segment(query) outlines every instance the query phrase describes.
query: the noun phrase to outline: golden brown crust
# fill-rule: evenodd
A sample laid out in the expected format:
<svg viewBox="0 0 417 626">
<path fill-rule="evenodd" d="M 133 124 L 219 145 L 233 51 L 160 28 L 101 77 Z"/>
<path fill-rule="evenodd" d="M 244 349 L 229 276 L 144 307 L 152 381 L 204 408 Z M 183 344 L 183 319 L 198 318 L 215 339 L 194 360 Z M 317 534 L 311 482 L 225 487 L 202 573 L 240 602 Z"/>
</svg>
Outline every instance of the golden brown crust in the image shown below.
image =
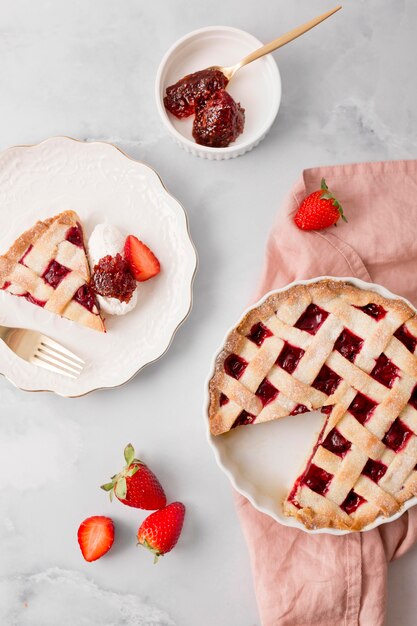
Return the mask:
<svg viewBox="0 0 417 626">
<path fill-rule="evenodd" d="M 296 380 L 297 389 L 307 389 L 303 402 L 291 386 L 293 401 L 311 407 L 333 406 L 323 428 L 321 442 L 336 425 L 341 434 L 356 443 L 344 465 L 339 457 L 316 444 L 315 449 L 319 466 L 338 478 L 331 483 L 334 500 L 319 495 L 304 486 L 300 509 L 286 499 L 284 506 L 285 514 L 295 517 L 308 528 L 333 528 L 345 530 L 360 530 L 372 522 L 379 515 L 392 516 L 404 501 L 417 494 L 417 471 L 412 472 L 400 490 L 390 471 L 377 484 L 360 474 L 367 459 L 382 459 L 389 467 L 394 453 L 383 445 L 381 439 L 407 404 L 411 392 L 417 380 L 417 354 L 409 352 L 393 334 L 403 323 L 417 338 L 417 317 L 414 310 L 400 298 L 390 299 L 342 280 L 324 279 L 315 283 L 293 286 L 286 290 L 272 293 L 262 304 L 251 309 L 228 335 L 223 348 L 216 358 L 213 376 L 209 382 L 209 402 L 208 415 L 211 434 L 218 436 L 232 428 L 242 409 L 252 415 L 254 423 L 289 415 L 292 408 L 285 409 L 285 397 L 279 401 L 283 404 L 277 409 L 272 406 L 264 407 L 255 393 L 263 378 L 268 376 L 268 381 L 286 383 L 282 368 L 258 367 L 258 363 L 275 363 L 268 360 L 268 350 L 275 341 L 275 348 L 283 346 L 280 337 L 291 343 L 288 328 L 293 328 L 294 345 L 304 349 L 306 357 L 304 371 L 315 361 L 315 356 L 319 350 L 324 356 L 320 366 L 325 362 L 337 373 L 341 369 L 341 382 L 334 393 L 329 397 L 319 392 L 313 403 L 308 396 L 309 386 L 317 374 L 317 369 L 310 381 Z M 334 314 L 318 345 L 310 338 L 304 346 L 302 332 L 292 326 L 311 302 Z M 334 342 L 344 328 L 356 328 L 348 323 L 360 316 L 361 337 L 366 339 L 367 350 L 359 354 L 354 365 L 334 349 Z M 357 392 L 370 396 L 377 401 L 373 431 L 366 430 L 347 410 Z M 386 350 L 387 355 L 401 371 L 401 378 L 391 391 L 369 375 L 377 357 Z M 348 482 L 344 476 L 350 479 L 353 475 L 356 492 L 364 501 L 353 514 L 346 514 L 340 505 L 346 496 L 342 486 Z M 248 363 L 242 376 L 243 383 L 225 374 L 224 361 L 231 354 L 237 354 Z M 262 321 L 274 333 L 259 347 L 246 339 L 252 327 Z M 386 312 L 386 320 L 376 327 L 369 316 L 355 311 L 371 303 L 381 306 Z M 290 389 L 274 384 L 280 390 L 275 404 Z M 223 406 L 219 405 L 222 392 L 230 400 Z M 417 449 L 416 428 L 413 443 L 408 449 Z M 417 422 L 417 413 L 413 418 Z"/>
</svg>

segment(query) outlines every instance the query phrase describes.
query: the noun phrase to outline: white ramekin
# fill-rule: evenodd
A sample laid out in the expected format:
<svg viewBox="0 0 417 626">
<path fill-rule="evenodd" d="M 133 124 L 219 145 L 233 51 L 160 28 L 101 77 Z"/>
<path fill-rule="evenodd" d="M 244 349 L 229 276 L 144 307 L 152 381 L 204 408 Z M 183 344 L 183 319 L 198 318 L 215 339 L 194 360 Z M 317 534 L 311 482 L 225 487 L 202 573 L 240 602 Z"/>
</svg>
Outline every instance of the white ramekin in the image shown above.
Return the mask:
<svg viewBox="0 0 417 626">
<path fill-rule="evenodd" d="M 198 145 L 191 135 L 193 116 L 184 120 L 179 120 L 166 111 L 163 101 L 166 88 L 187 74 L 214 65 L 228 66 L 234 64 L 263 43 L 247 32 L 227 26 L 214 26 L 196 30 L 186 35 L 176 42 L 165 54 L 158 68 L 155 85 L 156 105 L 163 123 L 174 140 L 184 149 L 194 155 L 213 160 L 229 159 L 242 155 L 256 146 L 265 136 L 271 127 L 277 114 L 281 99 L 281 81 L 277 64 L 270 54 L 241 69 L 231 81 L 228 90 L 245 110 L 245 129 L 235 142 L 225 148 L 215 148 Z"/>
</svg>

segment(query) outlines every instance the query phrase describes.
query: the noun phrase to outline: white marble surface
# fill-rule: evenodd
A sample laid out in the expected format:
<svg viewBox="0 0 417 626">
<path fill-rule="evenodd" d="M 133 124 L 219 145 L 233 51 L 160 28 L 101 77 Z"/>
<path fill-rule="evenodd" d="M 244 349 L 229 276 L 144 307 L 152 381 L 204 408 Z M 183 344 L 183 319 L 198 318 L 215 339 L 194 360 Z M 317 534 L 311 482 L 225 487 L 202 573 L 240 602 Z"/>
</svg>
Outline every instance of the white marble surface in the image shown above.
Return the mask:
<svg viewBox="0 0 417 626">
<path fill-rule="evenodd" d="M 248 300 L 259 275 L 267 233 L 284 194 L 304 167 L 346 161 L 416 157 L 417 87 L 413 79 L 417 6 L 413 0 L 350 0 L 338 16 L 276 54 L 283 80 L 283 105 L 271 133 L 255 151 L 229 163 L 201 161 L 181 151 L 166 137 L 153 102 L 153 82 L 157 64 L 166 48 L 187 31 L 210 24 L 226 24 L 246 29 L 265 41 L 332 6 L 328 0 L 238 2 L 167 0 L 113 2 L 109 0 L 16 0 L 3 5 L 0 24 L 0 148 L 62 134 L 84 139 L 107 139 L 158 169 L 168 187 L 188 209 L 192 234 L 200 255 L 200 270 L 196 279 L 194 310 L 164 359 L 149 367 L 125 387 L 70 401 L 44 394 L 23 394 L 1 380 L 0 449 L 0 623 L 5 626 L 99 625 L 259 626 L 246 552 L 226 480 L 217 468 L 206 442 L 201 414 L 202 388 L 212 351 Z M 175 551 L 154 567 L 147 553 L 135 547 L 134 532 L 143 514 L 108 502 L 98 487 L 120 463 L 122 447 L 130 440 L 151 460 L 171 499 L 182 499 L 189 509 L 182 539 Z M 417 550 L 413 550 L 390 568 L 387 626 L 412 626 L 417 603 L 411 582 L 417 577 Z M 74 537 L 80 520 L 97 513 L 112 514 L 119 527 L 119 539 L 111 554 L 94 564 L 83 563 Z"/>
</svg>

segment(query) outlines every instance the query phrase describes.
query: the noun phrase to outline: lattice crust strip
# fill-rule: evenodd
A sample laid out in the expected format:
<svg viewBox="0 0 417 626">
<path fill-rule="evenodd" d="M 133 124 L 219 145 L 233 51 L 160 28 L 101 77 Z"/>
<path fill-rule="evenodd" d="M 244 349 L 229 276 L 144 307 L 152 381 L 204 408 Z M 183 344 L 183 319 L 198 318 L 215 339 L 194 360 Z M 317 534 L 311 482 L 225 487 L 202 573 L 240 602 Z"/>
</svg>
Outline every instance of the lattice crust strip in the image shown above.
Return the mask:
<svg viewBox="0 0 417 626">
<path fill-rule="evenodd" d="M 417 320 L 414 311 L 402 300 L 384 298 L 372 291 L 362 290 L 346 282 L 325 280 L 308 285 L 293 287 L 286 291 L 273 294 L 260 306 L 250 311 L 230 335 L 216 362 L 215 372 L 210 382 L 209 420 L 212 434 L 218 435 L 238 426 L 260 423 L 320 408 L 325 414 L 323 427 L 306 466 L 294 484 L 284 504 L 284 512 L 301 520 L 308 528 L 329 527 L 359 530 L 380 515 L 391 516 L 408 499 L 417 494 Z"/>
</svg>

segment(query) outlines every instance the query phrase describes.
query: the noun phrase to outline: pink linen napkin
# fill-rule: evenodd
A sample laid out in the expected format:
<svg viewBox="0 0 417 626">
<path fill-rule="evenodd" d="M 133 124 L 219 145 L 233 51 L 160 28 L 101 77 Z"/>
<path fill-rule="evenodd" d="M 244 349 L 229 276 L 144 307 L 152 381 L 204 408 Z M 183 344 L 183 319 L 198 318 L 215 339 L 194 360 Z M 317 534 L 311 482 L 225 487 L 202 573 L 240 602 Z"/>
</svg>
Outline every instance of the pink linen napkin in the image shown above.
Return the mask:
<svg viewBox="0 0 417 626">
<path fill-rule="evenodd" d="M 324 275 L 357 277 L 366 281 L 379 283 L 395 293 L 404 296 L 417 306 L 417 161 L 400 161 L 357 164 L 307 169 L 293 188 L 272 229 L 267 246 L 265 268 L 254 301 L 271 289 L 281 287 L 294 280 Z M 367 532 L 338 536 L 324 534 L 312 535 L 281 525 L 268 516 L 259 512 L 241 495 L 236 494 L 236 505 L 249 550 L 258 605 L 263 626 L 382 626 L 385 614 L 387 563 L 405 553 L 417 539 L 417 506 L 396 521 Z M 349 223 L 319 231 L 299 231 L 292 220 L 302 198 L 320 187 L 320 180 L 323 176 L 344 208 Z"/>
</svg>

